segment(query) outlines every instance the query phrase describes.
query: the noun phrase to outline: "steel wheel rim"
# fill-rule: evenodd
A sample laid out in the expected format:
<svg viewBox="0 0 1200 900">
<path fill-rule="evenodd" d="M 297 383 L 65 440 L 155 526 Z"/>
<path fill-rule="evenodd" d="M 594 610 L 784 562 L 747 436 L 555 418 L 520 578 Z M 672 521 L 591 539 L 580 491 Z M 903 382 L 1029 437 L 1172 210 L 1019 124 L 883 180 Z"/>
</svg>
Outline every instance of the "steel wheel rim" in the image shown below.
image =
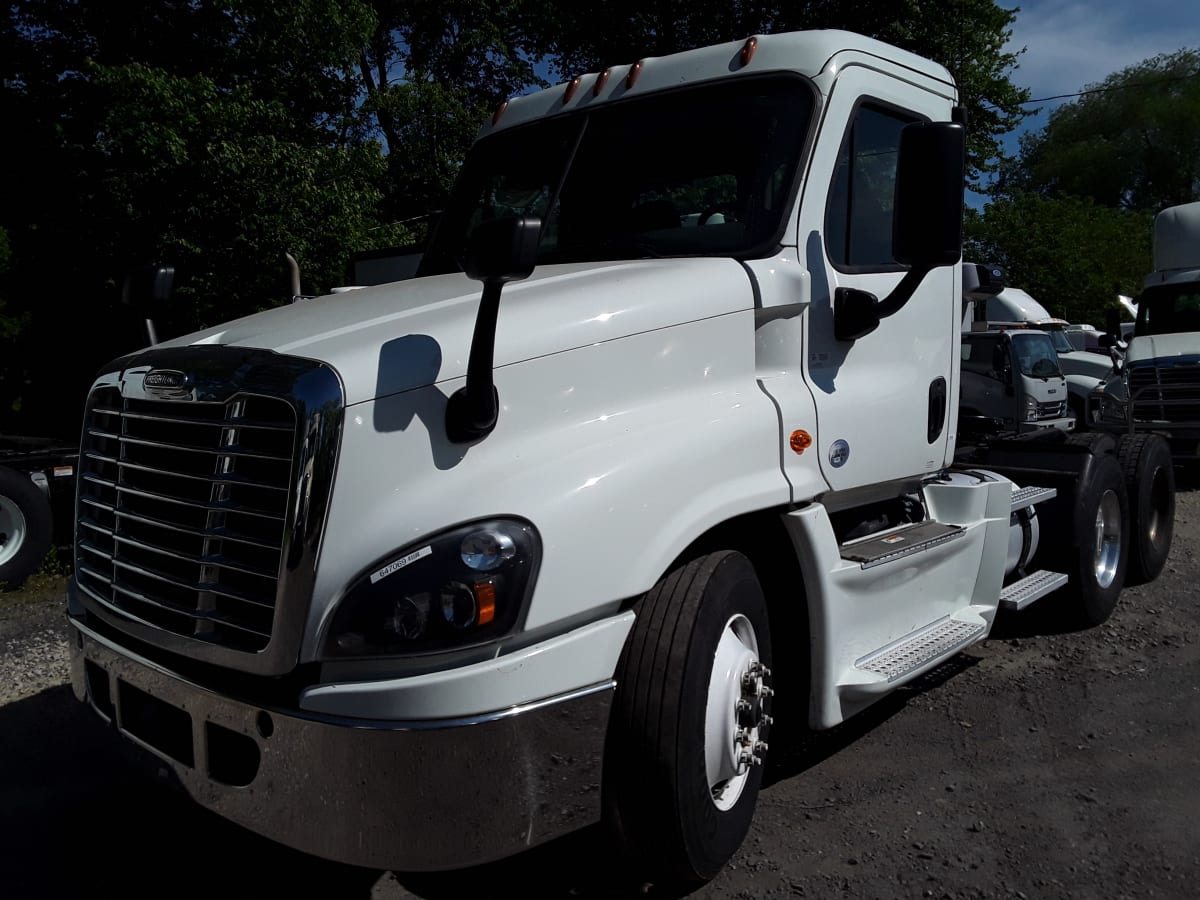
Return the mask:
<svg viewBox="0 0 1200 900">
<path fill-rule="evenodd" d="M 1119 498 L 1111 488 L 1103 493 L 1097 508 L 1095 524 L 1095 542 L 1094 571 L 1097 582 L 1101 588 L 1108 588 L 1114 582 L 1119 564 L 1121 544 L 1121 523 Z"/>
<path fill-rule="evenodd" d="M 763 702 L 773 693 L 766 683 L 771 671 L 761 664 L 754 627 L 747 617 L 739 613 L 731 616 L 724 626 L 714 654 L 710 675 L 704 727 L 705 769 L 710 798 L 718 810 L 725 811 L 732 808 L 741 796 L 754 765 L 760 765 L 767 746 L 759 740 L 761 729 L 770 723 L 770 717 L 765 715 Z"/>
<path fill-rule="evenodd" d="M 1146 524 L 1146 533 L 1152 545 L 1158 546 L 1161 540 L 1166 512 L 1170 499 L 1170 492 L 1164 467 L 1157 466 L 1151 479 L 1150 494 L 1150 508 L 1148 520 Z"/>
<path fill-rule="evenodd" d="M 7 497 L 0 496 L 0 565 L 6 564 L 16 556 L 24 542 L 27 530 L 25 517 L 18 506 Z"/>
</svg>

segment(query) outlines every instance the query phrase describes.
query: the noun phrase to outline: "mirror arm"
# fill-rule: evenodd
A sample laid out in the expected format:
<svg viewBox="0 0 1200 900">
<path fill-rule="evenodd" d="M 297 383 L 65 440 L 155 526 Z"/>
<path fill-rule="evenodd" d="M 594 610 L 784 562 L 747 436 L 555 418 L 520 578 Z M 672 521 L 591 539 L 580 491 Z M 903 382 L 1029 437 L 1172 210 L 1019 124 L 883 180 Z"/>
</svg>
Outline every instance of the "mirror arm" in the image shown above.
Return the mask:
<svg viewBox="0 0 1200 900">
<path fill-rule="evenodd" d="M 891 293 L 877 304 L 876 309 L 877 314 L 880 319 L 888 317 L 896 313 L 910 300 L 925 277 L 935 267 L 929 266 L 910 268 Z"/>
<path fill-rule="evenodd" d="M 446 422 L 449 439 L 455 443 L 466 443 L 485 436 L 493 430 L 498 418 L 498 393 L 493 382 L 494 350 L 499 303 L 503 281 L 489 279 L 485 282 L 475 322 L 466 376 L 466 384 L 449 398 L 446 413 Z"/>
</svg>

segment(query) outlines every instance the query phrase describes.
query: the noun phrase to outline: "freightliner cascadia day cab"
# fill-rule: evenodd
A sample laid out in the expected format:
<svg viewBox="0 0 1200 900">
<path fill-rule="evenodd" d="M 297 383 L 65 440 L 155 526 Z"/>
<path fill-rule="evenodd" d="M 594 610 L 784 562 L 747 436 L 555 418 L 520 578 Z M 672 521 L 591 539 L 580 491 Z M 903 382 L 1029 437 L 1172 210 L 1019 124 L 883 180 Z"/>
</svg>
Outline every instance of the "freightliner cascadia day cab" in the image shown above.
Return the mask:
<svg viewBox="0 0 1200 900">
<path fill-rule="evenodd" d="M 1137 316 L 1121 369 L 1113 374 L 1093 396 L 1092 407 L 1097 426 L 1111 431 L 1164 435 L 1176 460 L 1193 462 L 1200 459 L 1200 201 L 1164 209 L 1155 218 L 1153 246 L 1154 271 L 1144 278 L 1144 288 L 1136 303 Z M 1108 344 L 1114 343 L 1120 336 L 1115 315 L 1108 324 Z"/>
<path fill-rule="evenodd" d="M 201 804 L 264 835 L 313 854 L 365 866 L 434 871 L 497 859 L 598 821 L 653 877 L 693 882 L 714 876 L 737 849 L 750 825 L 773 727 L 830 728 L 987 635 L 1001 606 L 1016 610 L 1044 595 L 1077 622 L 1102 622 L 1118 602 L 1136 528 L 1113 437 L 1084 446 L 1058 436 L 974 445 L 957 458 L 964 132 L 955 86 L 941 65 L 852 33 L 820 32 L 765 36 L 611 68 L 502 105 L 481 131 L 414 279 L 296 303 L 176 339 L 113 362 L 94 382 L 83 423 L 75 573 L 69 600 L 75 694 L 152 755 Z"/>
</svg>

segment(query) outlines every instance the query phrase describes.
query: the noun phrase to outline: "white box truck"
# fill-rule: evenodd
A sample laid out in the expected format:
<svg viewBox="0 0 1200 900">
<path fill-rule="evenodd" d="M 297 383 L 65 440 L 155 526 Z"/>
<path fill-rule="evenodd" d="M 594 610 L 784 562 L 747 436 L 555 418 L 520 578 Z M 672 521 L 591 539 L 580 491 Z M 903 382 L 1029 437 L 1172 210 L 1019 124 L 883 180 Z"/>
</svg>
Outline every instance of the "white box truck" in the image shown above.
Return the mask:
<svg viewBox="0 0 1200 900">
<path fill-rule="evenodd" d="M 1138 523 L 1111 436 L 1080 444 L 1060 433 L 955 447 L 960 370 L 961 228 L 965 134 L 955 86 L 942 66 L 859 35 L 831 31 L 764 36 L 610 68 L 502 105 L 480 133 L 415 278 L 276 308 L 116 359 L 94 382 L 83 423 L 75 569 L 69 600 L 75 693 L 128 740 L 145 748 L 200 805 L 299 850 L 364 866 L 429 871 L 493 860 L 601 820 L 652 877 L 694 882 L 714 876 L 740 845 L 753 814 L 773 723 L 828 729 L 987 635 L 1000 608 L 1018 609 L 1043 596 L 1079 623 L 1103 622 L 1118 602 Z"/>
</svg>

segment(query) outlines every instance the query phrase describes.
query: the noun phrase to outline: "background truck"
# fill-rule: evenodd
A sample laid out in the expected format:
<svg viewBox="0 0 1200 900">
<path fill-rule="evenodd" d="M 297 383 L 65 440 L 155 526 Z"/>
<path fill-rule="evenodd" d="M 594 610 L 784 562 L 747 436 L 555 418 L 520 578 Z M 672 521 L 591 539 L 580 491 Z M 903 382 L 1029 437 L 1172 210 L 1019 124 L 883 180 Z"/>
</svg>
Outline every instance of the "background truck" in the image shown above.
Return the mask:
<svg viewBox="0 0 1200 900">
<path fill-rule="evenodd" d="M 74 692 L 120 733 L 151 753 L 200 804 L 300 850 L 365 866 L 436 870 L 496 859 L 598 821 L 652 878 L 697 882 L 716 874 L 750 827 L 770 736 L 834 726 L 989 634 L 996 615 L 1049 595 L 1062 617 L 1086 625 L 1112 614 L 1144 526 L 1120 461 L 1164 449 L 1156 437 L 1125 457 L 1107 434 L 1082 443 L 1050 431 L 958 447 L 964 129 L 955 86 L 942 66 L 870 39 L 834 31 L 765 36 L 610 68 L 503 104 L 480 132 L 414 279 L 291 304 L 163 343 L 111 363 L 94 382 L 83 424 L 75 567 L 69 599 Z"/>
<path fill-rule="evenodd" d="M 0 590 L 18 587 L 41 566 L 48 550 L 53 546 L 65 547 L 73 543 L 75 476 L 78 448 L 50 438 L 8 435 L 0 435 Z"/>
<path fill-rule="evenodd" d="M 1052 316 L 1045 307 L 1025 291 L 1015 287 L 1005 286 L 998 293 L 982 299 L 976 306 L 987 328 L 992 330 L 1026 328 L 1040 330 L 1049 337 L 1067 386 L 1068 411 L 1079 429 L 1086 428 L 1089 398 L 1099 384 L 1113 373 L 1113 361 L 1107 352 L 1103 355 L 1087 351 L 1075 346 L 1071 339 L 1072 327 L 1066 320 Z"/>
<path fill-rule="evenodd" d="M 1155 218 L 1153 247 L 1154 271 L 1146 276 L 1137 304 L 1137 318 L 1124 355 L 1123 370 L 1114 373 L 1093 395 L 1091 401 L 1097 426 L 1116 433 L 1153 433 L 1165 436 L 1177 461 L 1200 460 L 1200 201 L 1164 209 Z M 1110 346 L 1121 337 L 1114 310 L 1107 325 Z"/>
</svg>

